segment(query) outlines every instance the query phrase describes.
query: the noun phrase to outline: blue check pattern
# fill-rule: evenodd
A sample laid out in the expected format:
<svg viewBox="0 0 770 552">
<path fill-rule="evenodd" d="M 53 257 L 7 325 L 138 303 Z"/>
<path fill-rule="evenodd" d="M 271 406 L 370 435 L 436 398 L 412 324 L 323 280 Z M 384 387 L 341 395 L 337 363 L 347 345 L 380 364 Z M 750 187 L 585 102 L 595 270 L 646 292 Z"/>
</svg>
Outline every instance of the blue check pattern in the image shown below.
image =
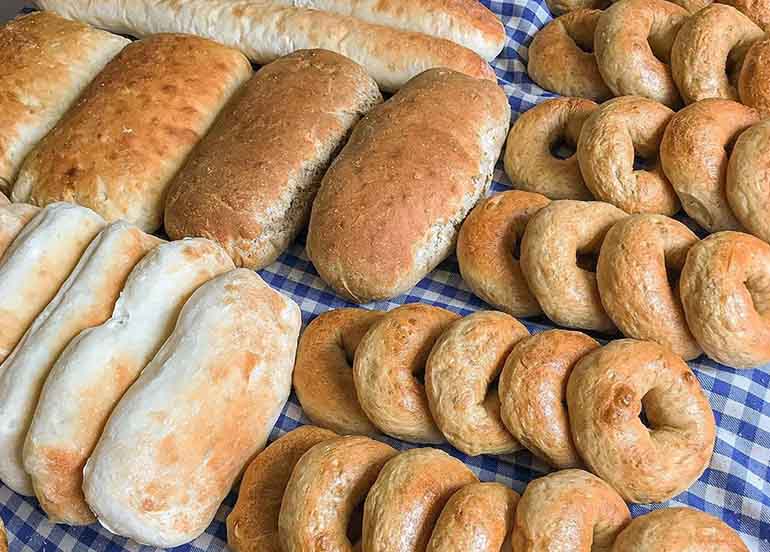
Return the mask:
<svg viewBox="0 0 770 552">
<path fill-rule="evenodd" d="M 732 370 L 702 357 L 691 364 L 706 392 L 715 413 L 718 429 L 715 452 L 709 468 L 690 489 L 665 504 L 631 507 L 634 517 L 655 508 L 682 505 L 699 509 L 719 517 L 739 532 L 750 549 L 755 552 L 770 552 L 770 366 L 750 371 Z M 11 552 L 107 552 L 152 550 L 111 534 L 96 524 L 82 529 L 49 524 L 34 499 L 19 497 L 0 483 L 0 514 L 7 527 Z M 528 78 L 526 71 L 527 47 L 535 33 L 552 18 L 543 0 L 480 0 L 500 17 L 506 26 L 508 43 L 493 65 L 500 83 L 506 91 L 515 117 L 553 94 L 543 91 Z M 306 256 L 303 236 L 274 264 L 260 273 L 266 281 L 295 300 L 302 309 L 304 324 L 326 310 L 351 305 L 337 297 L 321 280 Z M 421 302 L 440 306 L 464 315 L 488 307 L 471 293 L 460 277 L 456 260 L 451 257 L 407 294 L 390 301 L 371 304 L 369 308 L 387 310 L 404 303 Z M 548 467 L 525 451 L 504 459 L 487 456 L 469 458 L 448 446 L 446 451 L 467 463 L 483 481 L 499 481 L 522 493 L 528 481 L 547 473 Z M 227 499 L 210 527 L 197 541 L 174 550 L 209 552 L 226 550 L 225 520 L 237 497 L 232 493 Z M 271 435 L 271 440 L 307 422 L 296 398 L 293 394 Z M 509 183 L 499 163 L 490 194 L 508 189 Z M 525 322 L 531 332 L 538 332 L 553 326 L 549 321 L 537 319 Z M 387 438 L 382 438 L 398 448 L 407 449 L 409 445 Z"/>
</svg>

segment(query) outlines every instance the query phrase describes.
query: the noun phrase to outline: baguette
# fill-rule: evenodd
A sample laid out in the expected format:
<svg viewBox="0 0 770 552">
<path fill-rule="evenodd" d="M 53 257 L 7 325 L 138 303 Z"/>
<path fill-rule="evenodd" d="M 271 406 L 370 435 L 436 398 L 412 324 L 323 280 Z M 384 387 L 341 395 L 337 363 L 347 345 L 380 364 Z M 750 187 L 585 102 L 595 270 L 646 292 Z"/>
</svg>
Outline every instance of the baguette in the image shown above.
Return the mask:
<svg viewBox="0 0 770 552">
<path fill-rule="evenodd" d="M 0 259 L 13 241 L 25 226 L 40 210 L 38 207 L 21 203 L 0 205 Z"/>
<path fill-rule="evenodd" d="M 445 67 L 479 78 L 495 80 L 495 73 L 485 60 L 474 52 L 451 41 L 365 22 L 355 18 L 318 10 L 281 6 L 269 2 L 249 0 L 177 0 L 173 2 L 154 0 L 36 0 L 38 5 L 71 19 L 80 20 L 117 33 L 144 36 L 164 32 L 181 32 L 205 37 L 239 49 L 255 63 L 263 65 L 300 49 L 327 49 L 343 55 L 362 65 L 384 91 L 395 91 L 413 77 L 430 68 Z"/>
<path fill-rule="evenodd" d="M 124 219 L 152 233 L 161 226 L 165 188 L 196 143 L 206 131 L 230 96 L 251 74 L 250 64 L 239 52 L 197 37 L 177 35 L 158 35 L 129 45 L 109 63 L 86 90 L 78 102 L 32 152 L 22 166 L 12 192 L 12 200 L 42 205 L 58 200 L 69 201 L 90 207 L 110 221 Z"/>
<path fill-rule="evenodd" d="M 32 492 L 31 482 L 24 469 L 22 458 L 23 445 L 43 384 L 54 362 L 70 341 L 82 330 L 102 323 L 109 317 L 128 274 L 137 262 L 152 248 L 162 241 L 144 233 L 137 228 L 121 221 L 108 226 L 93 240 L 54 298 L 37 317 L 14 350 L 0 367 L 0 480 L 13 483 L 12 487 Z"/>
<path fill-rule="evenodd" d="M 293 241 L 307 223 L 312 201 L 326 169 L 358 119 L 382 99 L 376 84 L 359 65 L 340 55 L 325 50 L 304 50 L 284 57 L 261 69 L 244 87 L 227 107 L 169 187 L 165 215 L 165 228 L 170 237 L 200 236 L 216 240 L 226 249 L 238 266 L 260 269 L 272 263 Z"/>
<path fill-rule="evenodd" d="M 307 253 L 321 277 L 343 297 L 358 302 L 390 298 L 407 291 L 452 252 L 460 222 L 487 190 L 508 129 L 510 109 L 506 96 L 497 85 L 443 69 L 424 72 L 386 102 L 372 111 L 355 128 L 347 144 L 325 175 L 312 210 L 307 245 Z"/>
<path fill-rule="evenodd" d="M 3 69 L 0 79 L 0 191 L 8 193 L 24 158 L 38 141 L 51 129 L 94 77 L 129 41 L 125 38 L 68 20 L 50 12 L 37 12 L 17 18 L 0 28 L 0 65 Z"/>
<path fill-rule="evenodd" d="M 117 406 L 84 471 L 84 490 L 87 500 L 103 527 L 136 541 L 158 547 L 171 547 L 191 541 L 207 528 L 238 475 L 258 451 L 262 449 L 290 393 L 292 371 L 301 320 L 298 305 L 266 285 L 252 270 L 238 269 L 216 278 L 196 291 L 184 307 L 172 335 Z"/>
<path fill-rule="evenodd" d="M 131 271 L 110 318 L 101 325 L 82 331 L 67 347 L 52 368 L 41 393 L 23 451 L 24 466 L 31 479 L 35 494 L 51 520 L 72 525 L 88 524 L 95 520 L 82 495 L 82 470 L 113 408 L 168 337 L 185 302 L 198 287 L 213 277 L 232 269 L 233 265 L 226 253 L 213 242 L 203 239 L 191 239 L 162 244 L 151 251 Z"/>
</svg>

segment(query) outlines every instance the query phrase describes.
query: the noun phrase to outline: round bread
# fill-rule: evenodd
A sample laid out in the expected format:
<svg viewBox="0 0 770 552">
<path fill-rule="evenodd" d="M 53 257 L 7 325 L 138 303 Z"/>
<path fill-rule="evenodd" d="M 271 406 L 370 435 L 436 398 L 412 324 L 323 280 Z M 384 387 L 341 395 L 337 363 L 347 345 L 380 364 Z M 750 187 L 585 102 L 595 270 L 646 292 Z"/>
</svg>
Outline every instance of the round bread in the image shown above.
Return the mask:
<svg viewBox="0 0 770 552">
<path fill-rule="evenodd" d="M 424 373 L 425 363 L 436 340 L 459 316 L 441 308 L 418 303 L 401 306 L 391 311 L 371 327 L 360 343 L 355 356 L 353 373 L 357 396 L 366 415 L 381 431 L 395 438 L 418 443 L 441 443 L 445 440 L 432 418 L 424 386 L 417 377 Z"/>
<path fill-rule="evenodd" d="M 539 304 L 530 291 L 522 273 L 519 261 L 515 256 L 516 247 L 531 216 L 550 201 L 540 194 L 521 191 L 506 191 L 487 198 L 477 205 L 463 223 L 459 233 L 457 245 L 457 257 L 461 275 L 473 293 L 494 307 L 515 316 L 524 317 L 542 314 Z"/>
<path fill-rule="evenodd" d="M 537 299 L 546 315 L 557 324 L 573 328 L 588 329 L 610 333 L 616 328 L 602 308 L 594 270 L 580 267 L 576 261 L 579 255 L 598 254 L 605 234 L 613 224 L 627 216 L 623 211 L 607 203 L 562 200 L 553 202 L 534 215 L 527 226 L 521 245 L 521 266 L 530 289 Z"/>
<path fill-rule="evenodd" d="M 500 552 L 513 527 L 516 506 L 519 500 L 518 494 L 501 483 L 472 483 L 457 491 L 449 500 L 440 515 L 431 536 L 426 552 Z"/>
<path fill-rule="evenodd" d="M 672 215 L 680 209 L 679 200 L 663 172 L 658 159 L 658 150 L 664 130 L 674 112 L 653 100 L 636 96 L 626 96 L 611 100 L 601 105 L 584 123 L 578 142 L 577 157 L 586 185 L 597 199 L 608 202 L 629 213 L 655 213 Z M 652 166 L 646 170 L 636 170 L 634 166 L 635 155 L 644 159 Z"/>
<path fill-rule="evenodd" d="M 383 316 L 382 312 L 360 309 L 344 308 L 329 311 L 320 315 L 308 325 L 299 342 L 293 377 L 294 389 L 304 412 L 314 424 L 330 429 L 340 434 L 376 435 L 380 432 L 367 418 L 358 401 L 354 384 L 352 367 L 354 355 L 360 341 L 371 326 Z"/>
<path fill-rule="evenodd" d="M 636 518 L 618 535 L 611 552 L 748 552 L 749 550 L 735 531 L 719 519 L 703 512 L 688 508 L 677 507 L 657 510 Z"/>
<path fill-rule="evenodd" d="M 678 275 L 683 268 L 688 250 L 698 241 L 698 237 L 683 224 L 669 217 L 648 214 L 631 216 L 615 224 L 607 234 L 601 249 L 597 266 L 597 278 L 601 300 L 606 312 L 625 336 L 638 339 L 654 341 L 667 347 L 686 360 L 695 359 L 702 352 L 688 328 L 676 285 L 672 286 L 668 274 Z"/>
<path fill-rule="evenodd" d="M 517 343 L 507 360 L 500 377 L 499 386 L 502 419 L 505 425 L 518 441 L 534 454 L 555 468 L 564 469 L 583 466 L 573 443 L 566 404 L 566 388 L 568 379 L 574 364 L 589 352 L 599 347 L 599 343 L 590 337 L 579 332 L 556 329 L 526 337 Z"/>
<path fill-rule="evenodd" d="M 616 536 L 630 520 L 630 513 L 622 498 L 606 483 L 590 473 L 576 469 L 566 469 L 534 480 L 526 488 L 517 507 L 512 537 L 513 551 L 518 552 L 564 551 L 577 552 L 609 552 Z"/>
<path fill-rule="evenodd" d="M 715 422 L 712 410 L 697 379 L 685 362 L 666 348 L 652 342 L 625 339 L 615 341 L 587 355 L 576 364 L 568 382 L 567 401 L 573 438 L 577 449 L 590 470 L 613 486 L 626 501 L 634 503 L 663 502 L 686 490 L 703 473 L 711 458 L 715 442 Z M 639 416 L 646 413 L 648 424 L 643 423 Z"/>
<path fill-rule="evenodd" d="M 612 93 L 603 80 L 593 53 L 594 47 L 594 31 L 601 11 L 593 9 L 577 9 L 554 19 L 536 33 L 529 47 L 527 70 L 531 79 L 544 89 L 566 96 L 572 96 L 600 101 L 610 98 Z"/>
<path fill-rule="evenodd" d="M 279 518 L 279 535 L 283 552 L 315 552 L 319 550 L 332 550 L 342 552 L 353 552 L 353 546 L 348 537 L 348 527 L 355 509 L 361 504 L 385 463 L 399 453 L 388 445 L 363 436 L 346 436 L 323 442 L 315 446 L 303 455 L 295 467 L 285 490 Z"/>
<path fill-rule="evenodd" d="M 770 1 L 766 0 L 720 0 L 720 3 L 731 5 L 740 11 L 766 32 L 770 32 Z"/>
<path fill-rule="evenodd" d="M 718 98 L 738 100 L 738 93 L 735 85 L 740 67 L 747 50 L 752 43 L 763 36 L 762 30 L 747 17 L 731 6 L 715 3 L 706 7 L 689 18 L 682 24 L 671 51 L 671 67 L 674 80 L 685 103 L 690 103 L 709 98 Z"/>
<path fill-rule="evenodd" d="M 236 505 L 226 520 L 228 545 L 235 552 L 283 552 L 279 543 L 279 514 L 285 489 L 295 466 L 304 453 L 317 444 L 338 437 L 335 433 L 324 429 L 310 426 L 302 426 L 286 434 L 267 447 L 253 460 L 244 473 Z"/>
<path fill-rule="evenodd" d="M 747 52 L 739 75 L 738 84 L 739 95 L 742 103 L 753 107 L 760 111 L 764 117 L 770 116 L 770 37 L 754 42 Z M 770 12 L 770 1 L 768 1 L 768 9 Z"/>
<path fill-rule="evenodd" d="M 755 237 L 737 232 L 721 232 L 712 235 L 701 241 L 690 250 L 680 278 L 680 292 L 687 320 L 693 335 L 708 356 L 721 363 L 738 368 L 750 368 L 770 363 L 770 245 Z"/>
<path fill-rule="evenodd" d="M 589 100 L 578 98 L 557 98 L 542 102 L 521 115 L 511 128 L 504 155 L 504 168 L 514 188 L 541 194 L 551 199 L 566 199 L 589 200 L 594 198 L 585 185 L 575 153 L 564 159 L 554 156 L 553 146 L 563 143 L 575 148 L 584 122 L 597 107 L 595 103 Z"/>
<path fill-rule="evenodd" d="M 600 10 L 608 6 L 611 0 L 546 0 L 546 4 L 553 15 L 556 16 L 582 9 L 593 9 Z"/>
<path fill-rule="evenodd" d="M 442 510 L 452 495 L 464 486 L 478 482 L 476 476 L 460 461 L 439 450 L 430 448 L 420 448 L 403 452 L 385 464 L 365 501 L 363 523 L 363 549 L 367 552 L 421 552 L 425 550 L 436 522 Z"/>
<path fill-rule="evenodd" d="M 727 169 L 726 190 L 727 200 L 735 215 L 748 231 L 767 242 L 770 242 L 770 182 L 770 121 L 764 121 L 743 132 L 734 145 Z"/>
<path fill-rule="evenodd" d="M 757 111 L 733 101 L 720 99 L 705 99 L 688 106 L 674 115 L 665 131 L 660 149 L 661 162 L 665 173 L 681 201 L 685 212 L 704 228 L 711 232 L 729 229 L 739 229 L 740 225 L 729 208 L 725 193 L 725 178 L 728 161 L 727 148 L 743 130 L 758 120 Z"/>
<path fill-rule="evenodd" d="M 438 427 L 449 442 L 459 450 L 471 456 L 483 454 L 508 454 L 523 448 L 502 424 L 500 416 L 500 402 L 495 384 L 506 360 L 514 345 L 529 334 L 528 330 L 514 318 L 504 313 L 493 311 L 482 311 L 470 315 L 451 324 L 435 343 L 426 364 L 425 383 L 429 406 Z"/>
</svg>

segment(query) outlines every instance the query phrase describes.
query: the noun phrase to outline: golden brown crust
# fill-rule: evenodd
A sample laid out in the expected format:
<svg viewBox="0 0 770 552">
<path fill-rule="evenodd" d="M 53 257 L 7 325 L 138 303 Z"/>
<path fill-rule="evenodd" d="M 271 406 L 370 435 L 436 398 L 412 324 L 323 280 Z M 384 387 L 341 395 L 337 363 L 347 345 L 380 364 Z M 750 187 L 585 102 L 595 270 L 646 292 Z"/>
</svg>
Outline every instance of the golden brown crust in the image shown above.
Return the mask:
<svg viewBox="0 0 770 552">
<path fill-rule="evenodd" d="M 520 191 L 505 191 L 484 200 L 475 207 L 463 223 L 458 237 L 457 252 L 460 273 L 466 283 L 476 295 L 491 305 L 514 316 L 536 316 L 542 312 L 537 301 L 530 291 L 522 273 L 519 261 L 515 256 L 516 245 L 522 236 L 529 218 L 540 209 L 549 203 L 548 199 L 538 194 Z"/>
<path fill-rule="evenodd" d="M 546 3 L 551 12 L 555 16 L 559 16 L 563 14 L 583 9 L 593 9 L 600 10 L 605 8 L 610 4 L 611 0 L 546 0 Z"/>
<path fill-rule="evenodd" d="M 0 519 L 0 552 L 8 552 L 8 546 L 7 541 L 6 530 L 4 525 L 2 519 Z"/>
<path fill-rule="evenodd" d="M 342 434 L 376 435 L 380 432 L 369 420 L 359 404 L 354 383 L 352 366 L 355 353 L 361 340 L 371 326 L 385 316 L 382 312 L 359 309 L 335 309 L 322 314 L 312 321 L 303 333 L 299 342 L 293 377 L 294 388 L 304 413 L 316 424 Z"/>
<path fill-rule="evenodd" d="M 574 368 L 567 387 L 567 403 L 575 446 L 588 467 L 615 488 L 626 501 L 636 503 L 663 502 L 689 488 L 708 466 L 715 445 L 715 424 L 713 412 L 696 377 L 684 361 L 664 347 L 652 342 L 624 339 L 615 341 L 583 357 Z M 639 416 L 643 410 L 649 425 L 644 424 Z"/>
<path fill-rule="evenodd" d="M 770 32 L 770 3 L 766 0 L 720 0 L 721 3 L 727 4 L 736 8 L 766 32 Z"/>
<path fill-rule="evenodd" d="M 726 183 L 726 196 L 732 211 L 749 232 L 769 243 L 770 239 L 770 182 L 770 121 L 763 121 L 744 131 L 738 138 L 733 148 L 728 165 Z"/>
<path fill-rule="evenodd" d="M 755 42 L 748 50 L 739 75 L 738 84 L 739 95 L 742 103 L 753 107 L 760 111 L 764 117 L 770 116 L 770 37 Z M 770 2 L 768 2 L 768 12 L 770 15 Z"/>
</svg>

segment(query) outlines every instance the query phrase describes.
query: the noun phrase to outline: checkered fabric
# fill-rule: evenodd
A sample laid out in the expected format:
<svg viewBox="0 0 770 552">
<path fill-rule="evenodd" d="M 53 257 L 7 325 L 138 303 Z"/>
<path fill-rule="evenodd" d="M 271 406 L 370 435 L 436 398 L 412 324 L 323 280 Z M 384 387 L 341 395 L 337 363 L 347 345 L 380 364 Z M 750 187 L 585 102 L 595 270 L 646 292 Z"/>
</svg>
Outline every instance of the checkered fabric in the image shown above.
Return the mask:
<svg viewBox="0 0 770 552">
<path fill-rule="evenodd" d="M 770 367 L 745 371 L 732 370 L 702 357 L 691 365 L 707 394 L 715 413 L 718 430 L 715 451 L 709 468 L 691 488 L 667 503 L 648 506 L 631 506 L 635 517 L 654 508 L 684 505 L 702 510 L 719 517 L 739 532 L 751 551 L 770 552 Z M 97 525 L 81 528 L 55 526 L 47 522 L 34 499 L 19 497 L 0 483 L 0 512 L 8 530 L 11 552 L 97 551 L 152 550 L 111 534 Z M 480 0 L 500 17 L 506 26 L 508 42 L 498 59 L 493 62 L 499 81 L 506 91 L 515 117 L 544 99 L 553 96 L 532 83 L 526 72 L 527 46 L 536 32 L 552 18 L 543 0 Z M 322 282 L 305 254 L 303 237 L 273 265 L 261 272 L 262 277 L 272 286 L 294 299 L 302 309 L 304 324 L 326 310 L 352 305 L 340 299 Z M 464 315 L 488 307 L 470 293 L 460 277 L 456 260 L 451 257 L 406 295 L 387 302 L 372 303 L 369 308 L 387 310 L 404 303 L 421 302 L 437 305 Z M 447 446 L 444 450 L 466 462 L 483 481 L 499 481 L 522 493 L 528 481 L 547 473 L 548 467 L 524 451 L 507 460 L 486 456 L 470 458 Z M 226 549 L 226 531 L 224 522 L 235 501 L 234 492 L 228 498 L 205 533 L 194 542 L 176 549 L 182 551 L 220 551 Z M 308 421 L 303 415 L 296 397 L 292 396 L 271 435 L 272 440 Z M 490 194 L 509 188 L 509 182 L 499 163 Z M 537 332 L 553 326 L 549 321 L 541 319 L 525 322 L 530 331 Z M 402 450 L 411 446 L 386 437 L 389 443 Z"/>
</svg>

